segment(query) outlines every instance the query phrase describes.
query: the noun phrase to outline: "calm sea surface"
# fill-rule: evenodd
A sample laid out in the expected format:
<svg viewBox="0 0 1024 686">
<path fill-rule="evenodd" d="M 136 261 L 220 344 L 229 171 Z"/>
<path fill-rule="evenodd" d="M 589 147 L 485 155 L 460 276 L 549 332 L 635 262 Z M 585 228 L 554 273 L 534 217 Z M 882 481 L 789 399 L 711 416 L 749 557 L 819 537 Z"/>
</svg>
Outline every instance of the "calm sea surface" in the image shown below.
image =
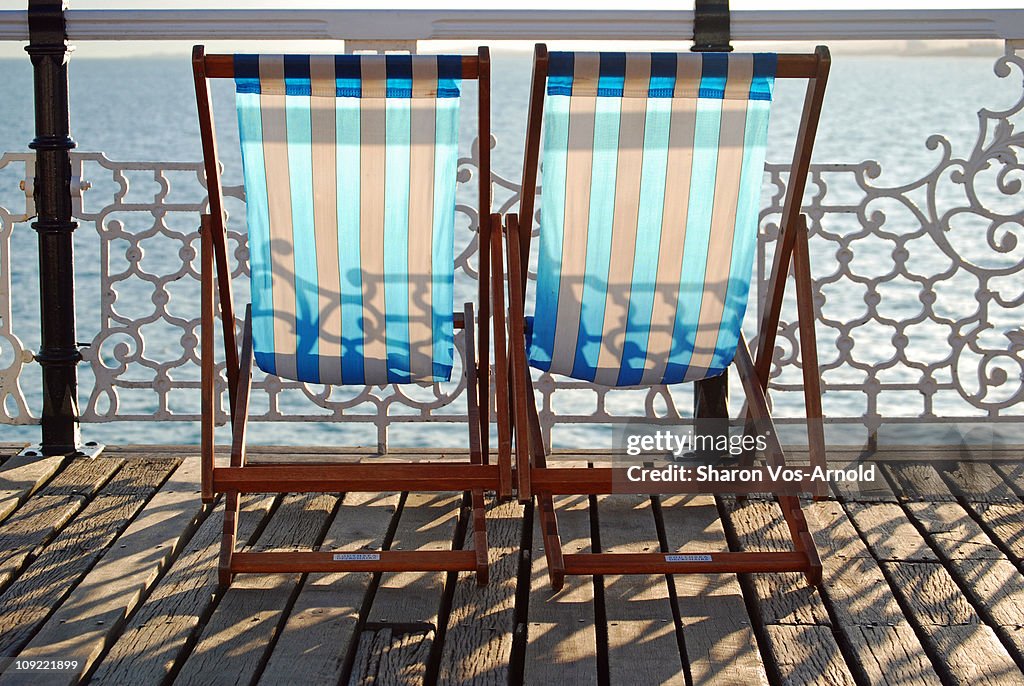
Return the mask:
<svg viewBox="0 0 1024 686">
<path fill-rule="evenodd" d="M 1003 109 L 1020 98 L 1020 73 L 1003 80 L 993 75 L 993 57 L 924 57 L 906 58 L 836 55 L 814 156 L 818 163 L 855 163 L 870 159 L 879 161 L 883 173 L 873 184 L 892 187 L 919 178 L 935 166 L 940 153 L 925 146 L 928 136 L 939 133 L 951 141 L 954 156 L 966 158 L 977 141 L 979 108 Z M 80 151 L 101 151 L 114 161 L 199 161 L 201 157 L 189 58 L 178 57 L 71 60 L 72 130 Z M 527 54 L 498 51 L 494 54 L 492 118 L 497 144 L 493 159 L 494 173 L 509 179 L 519 179 L 531 61 Z M 31 72 L 28 59 L 0 60 L 4 95 L 0 103 L 0 151 L 22 152 L 33 135 Z M 25 223 L 13 230 L 14 329 L 28 349 L 38 349 L 38 308 L 35 234 Z M 79 341 L 92 340 L 99 325 L 98 242 L 94 227 L 87 223 L 76 233 Z M 372 443 L 372 433 L 352 426 L 255 425 L 251 434 L 255 443 Z M 155 432 L 152 425 L 89 424 L 84 427 L 85 438 L 111 442 L 195 443 L 199 434 L 195 424 L 164 424 Z M 788 162 L 803 89 L 798 83 L 779 83 L 772 115 L 769 162 Z M 228 184 L 240 180 L 230 85 L 214 93 Z M 892 269 L 892 242 L 862 241 L 854 244 L 855 268 L 863 276 L 883 275 Z M 879 311 L 901 320 L 920 312 L 919 287 L 903 281 L 884 289 Z M 847 285 L 825 288 L 827 317 L 842 320 L 864 312 L 863 287 Z M 939 303 L 955 320 L 976 310 L 974 280 L 953 280 L 944 284 Z M 950 328 L 924 326 L 915 330 L 910 352 L 925 361 L 943 358 L 949 349 Z M 864 328 L 855 337 L 859 358 L 871 363 L 891 357 L 890 330 Z M 118 311 L 143 316 L 152 310 L 151 288 L 142 283 L 118 291 Z M 395 429 L 396 444 L 451 443 L 452 426 Z M 152 329 L 147 336 L 147 357 L 180 356 L 180 331 Z M 17 188 L 21 166 L 0 170 L 0 206 L 21 213 L 24 204 Z M 865 412 L 862 394 L 826 394 L 826 415 L 857 416 Z M 165 274 L 181 266 L 176 247 L 163 251 L 147 247 L 145 269 Z M 110 179 L 91 179 L 95 187 L 85 194 L 86 207 L 94 209 L 109 202 L 116 187 Z M 835 244 L 821 244 L 813 257 L 816 276 L 834 272 Z M 38 370 L 33 364 L 21 380 L 31 406 L 39 414 Z M 962 253 L 980 261 L 993 258 L 982 239 L 969 236 L 963 240 Z M 0 426 L 0 440 L 38 440 L 38 428 Z M 942 271 L 950 261 L 924 249 L 914 269 Z M 130 231 L 153 225 L 150 213 L 116 216 Z M 194 282 L 184 282 L 171 298 L 183 298 L 182 311 L 194 311 Z M 992 316 L 998 332 L 1019 324 L 1019 313 L 999 312 Z M 834 358 L 834 337 L 819 329 L 822 360 Z M 894 231 L 914 229 L 913 219 L 895 212 L 887 226 Z M 152 182 L 133 191 L 135 201 L 148 202 L 157 187 Z M 917 414 L 918 409 L 896 402 L 880 411 L 898 415 Z M 860 197 L 853 186 L 831 189 L 843 201 Z M 842 232 L 856 229 L 856 218 L 849 217 L 828 228 Z M 475 110 L 471 96 L 463 110 L 463 125 L 470 128 Z M 82 403 L 86 400 L 93 380 L 83 369 Z M 473 292 L 471 283 L 460 283 L 455 302 Z M 124 400 L 133 412 L 144 408 L 148 399 Z M 945 409 L 956 415 L 966 409 L 952 397 Z M 169 218 L 174 228 L 186 228 L 192 217 Z M 1017 251 L 999 258 L 1015 264 L 1023 257 Z M 837 372 L 834 381 L 862 379 Z M 0 367 L 11 353 L 0 347 Z M 189 398 L 182 407 L 193 410 L 197 399 Z M 918 378 L 904 367 L 901 371 L 908 381 Z M 688 392 L 684 389 L 677 393 L 688 406 Z M 899 367 L 887 379 L 899 378 Z"/>
</svg>

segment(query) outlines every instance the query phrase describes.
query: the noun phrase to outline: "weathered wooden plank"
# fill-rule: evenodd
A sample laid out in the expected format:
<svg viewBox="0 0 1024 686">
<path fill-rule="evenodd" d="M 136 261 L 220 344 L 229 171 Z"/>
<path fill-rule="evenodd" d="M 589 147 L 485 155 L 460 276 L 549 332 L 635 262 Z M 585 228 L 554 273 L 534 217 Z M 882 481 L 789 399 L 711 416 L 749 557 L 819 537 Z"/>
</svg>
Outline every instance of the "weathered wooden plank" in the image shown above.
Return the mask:
<svg viewBox="0 0 1024 686">
<path fill-rule="evenodd" d="M 956 499 L 934 465 L 942 463 L 898 461 L 883 464 L 882 469 L 888 474 L 895 484 L 894 489 L 899 497 L 909 500 L 930 501 L 950 501 Z"/>
<path fill-rule="evenodd" d="M 845 501 L 868 502 L 896 502 L 897 498 L 890 485 L 880 469 L 876 468 L 874 481 L 857 481 L 835 480 L 831 482 L 832 492 L 839 498 Z M 841 458 L 838 459 L 829 454 L 828 469 L 855 469 L 859 464 L 872 465 L 879 465 L 877 461 L 870 460 L 854 459 L 845 460 Z"/>
<path fill-rule="evenodd" d="M 692 682 L 696 686 L 716 686 L 728 684 L 767 684 L 767 672 L 758 650 L 751 619 L 748 615 L 738 578 L 733 574 L 709 574 L 705 575 L 672 575 L 671 580 L 675 589 L 677 606 L 683 629 L 686 655 Z M 684 553 L 729 551 L 728 543 L 714 498 L 710 495 L 666 496 L 662 501 L 661 513 L 669 551 Z"/>
<path fill-rule="evenodd" d="M 227 674 L 233 683 L 246 684 L 256 679 L 301 575 L 296 573 L 238 575 L 223 595 L 203 629 L 194 649 L 185 662 L 177 678 L 182 683 L 197 685 L 206 684 L 223 684 Z M 322 532 L 337 502 L 337 497 L 329 494 L 287 494 L 254 546 L 248 548 L 254 552 L 277 550 L 311 550 L 319 543 Z"/>
<path fill-rule="evenodd" d="M 912 628 L 905 620 L 893 625 L 843 625 L 844 635 L 859 664 L 869 684 L 891 686 L 938 686 L 942 683 Z"/>
<path fill-rule="evenodd" d="M 766 624 L 792 624 L 829 626 L 830 620 L 817 589 L 808 585 L 803 575 L 798 573 L 777 573 L 773 574 L 751 574 L 750 578 L 755 594 L 759 601 L 760 620 Z M 781 511 L 775 502 L 755 500 L 747 500 L 739 503 L 729 498 L 723 498 L 724 510 L 736 536 L 736 545 L 740 551 L 769 551 L 792 550 L 791 538 Z"/>
<path fill-rule="evenodd" d="M 4 519 L 52 476 L 56 473 L 65 460 L 65 456 L 37 457 L 12 456 L 0 466 L 0 520 Z"/>
<path fill-rule="evenodd" d="M 48 620 L 19 656 L 25 659 L 45 659 L 59 656 L 66 660 L 77 660 L 82 674 L 87 672 L 109 641 L 120 633 L 125 620 L 178 551 L 183 540 L 190 536 L 204 512 L 202 504 L 195 496 L 199 483 L 199 459 L 192 459 L 179 466 L 80 583 Z M 76 683 L 75 674 L 58 672 L 48 676 L 48 683 Z M 178 465 L 178 460 L 168 460 L 168 465 Z M 37 679 L 37 675 L 20 675 Z"/>
<path fill-rule="evenodd" d="M 487 536 L 489 553 L 490 579 L 488 585 L 482 588 L 477 585 L 475 573 L 460 572 L 455 589 L 442 651 L 439 675 L 439 683 L 509 684 L 509 664 L 515 627 L 515 606 L 523 522 L 523 506 L 515 501 L 500 503 L 489 500 L 487 504 Z M 471 517 L 464 548 L 471 548 L 475 531 Z"/>
<path fill-rule="evenodd" d="M 74 460 L 0 526 L 0 588 L 5 588 L 20 571 L 33 551 L 47 542 L 77 513 L 93 495 L 123 464 L 122 460 L 105 458 L 94 460 L 84 459 Z"/>
<path fill-rule="evenodd" d="M 911 608 L 914 621 L 921 625 L 943 626 L 977 624 L 982 622 L 976 612 L 964 596 L 954 580 L 942 565 L 933 563 L 909 562 L 883 562 L 882 566 L 891 581 L 892 586 L 902 599 L 905 605 Z"/>
<path fill-rule="evenodd" d="M 820 501 L 804 503 L 803 509 L 812 537 L 822 557 L 847 559 L 848 558 L 871 558 L 871 555 L 849 518 L 842 504 L 834 501 Z"/>
<path fill-rule="evenodd" d="M 924 527 L 930 540 L 948 564 L 949 572 L 959 583 L 965 594 L 980 610 L 981 615 L 993 628 L 1018 664 L 1024 664 L 1024 646 L 1017 641 L 1023 638 L 1016 628 L 1024 625 L 1024 580 L 1019 571 L 990 540 L 971 516 L 957 504 L 941 503 L 909 503 L 908 509 L 912 517 Z M 985 504 L 968 503 L 969 508 L 989 507 Z"/>
<path fill-rule="evenodd" d="M 572 683 L 577 684 L 598 683 L 597 646 L 594 607 L 594 579 L 589 576 L 571 575 L 566 577 L 563 588 L 557 592 L 551 589 L 539 514 L 535 508 L 531 553 L 532 562 L 524 670 L 524 682 L 530 684 Z M 589 500 L 586 496 L 572 495 L 553 498 L 564 553 L 588 553 L 592 551 L 590 525 Z"/>
<path fill-rule="evenodd" d="M 1024 626 L 1024 579 L 1018 569 L 1006 559 L 964 559 L 955 561 L 952 566 L 953 574 L 959 578 L 978 604 L 983 607 L 986 614 L 997 627 L 1011 628 Z"/>
<path fill-rule="evenodd" d="M 847 657 L 865 677 L 868 683 L 900 686 L 904 684 L 931 685 L 940 683 L 923 646 L 903 614 L 890 587 L 881 570 L 850 521 L 843 507 L 833 502 L 815 502 L 806 504 L 804 511 L 824 565 L 823 582 L 823 596 L 847 650 Z"/>
<path fill-rule="evenodd" d="M 823 561 L 824 568 L 823 579 L 828 603 L 840 627 L 855 626 L 895 626 L 904 622 L 903 614 L 880 568 L 874 560 L 861 558 L 846 559 L 826 557 Z"/>
<path fill-rule="evenodd" d="M 387 631 L 390 635 L 389 646 L 375 666 L 378 671 L 373 673 L 352 672 L 350 682 L 358 684 L 368 680 L 390 684 L 422 684 L 426 674 L 427 661 L 424 656 L 429 655 L 438 631 L 438 620 L 446 576 L 445 572 L 390 572 L 383 574 L 368 616 L 368 632 Z M 402 509 L 391 550 L 451 550 L 462 499 L 462 494 L 440 493 L 409 493 Z M 363 663 L 357 652 L 356 664 Z"/>
<path fill-rule="evenodd" d="M 945 682 L 966 683 L 979 680 L 984 683 L 996 675 L 1004 680 L 1014 672 L 1005 670 L 1014 661 L 990 627 L 984 625 L 977 612 L 948 571 L 935 561 L 914 561 L 914 551 L 921 549 L 921 543 L 915 542 L 911 530 L 927 545 L 903 511 L 886 506 L 863 506 L 878 509 L 872 516 L 874 521 L 886 523 L 878 528 L 896 532 L 903 530 L 904 535 L 894 534 L 900 542 L 894 545 L 870 535 L 865 536 L 874 552 L 887 559 L 882 565 L 891 586 L 899 597 L 911 623 L 919 629 L 932 656 L 934 666 Z M 921 514 L 927 523 L 922 525 L 926 532 L 932 530 L 943 537 L 941 542 L 932 541 L 940 551 L 948 550 L 959 555 L 965 542 L 984 543 L 977 530 L 961 508 L 951 503 L 919 504 L 907 502 L 907 510 L 913 514 Z M 971 665 L 969 659 L 972 654 L 990 661 L 989 665 L 979 669 Z M 969 651 L 949 652 L 950 646 L 962 641 L 971 646 Z M 964 560 L 956 558 L 948 558 L 955 568 Z M 903 562 L 899 555 L 891 555 L 892 550 L 904 550 Z M 986 550 L 984 545 L 974 545 L 980 551 Z M 881 512 L 883 507 L 891 508 L 889 512 Z M 860 529 L 862 522 L 854 515 Z M 989 564 L 993 560 L 980 560 Z"/>
<path fill-rule="evenodd" d="M 818 686 L 852 686 L 856 683 L 840 652 L 830 628 L 816 625 L 783 625 L 771 624 L 764 627 L 764 634 L 778 674 L 780 683 L 786 686 L 805 686 L 812 683 Z"/>
<path fill-rule="evenodd" d="M 924 630 L 933 645 L 935 653 L 943 659 L 939 670 L 945 670 L 945 682 L 962 686 L 1024 685 L 1024 677 L 994 634 L 991 627 L 981 624 L 939 626 L 927 626 Z"/>
<path fill-rule="evenodd" d="M 900 505 L 887 503 L 847 503 L 845 507 L 852 521 L 864 537 L 870 550 L 878 560 L 893 561 L 937 561 L 937 556 L 907 517 Z"/>
<path fill-rule="evenodd" d="M 1024 503 L 1001 503 L 997 504 L 981 504 L 973 505 L 971 509 L 977 514 L 990 532 L 992 537 L 999 543 L 1009 559 L 1019 566 L 1024 565 Z"/>
<path fill-rule="evenodd" d="M 911 516 L 925 531 L 931 544 L 947 559 L 956 560 L 985 559 L 991 560 L 1006 559 L 1004 555 L 967 511 L 957 503 L 944 503 L 908 502 L 906 508 Z"/>
<path fill-rule="evenodd" d="M 988 463 L 977 461 L 957 461 L 943 471 L 950 485 L 952 492 L 969 502 L 1017 502 L 1017 497 L 1010 486 L 996 470 Z"/>
<path fill-rule="evenodd" d="M 129 620 L 125 629 L 102 659 L 91 678 L 92 684 L 162 683 L 186 654 L 202 620 L 208 612 L 214 600 L 217 589 L 217 566 L 224 508 L 222 500 L 201 525 L 143 604 Z M 261 528 L 274 500 L 273 495 L 253 494 L 242 497 L 238 528 L 238 540 L 245 543 Z"/>
<path fill-rule="evenodd" d="M 342 678 L 347 656 L 355 650 L 354 639 L 360 611 L 373 578 L 371 573 L 327 573 L 308 575 L 282 630 L 266 667 L 261 674 L 260 683 L 268 685 L 286 683 L 319 684 L 338 684 Z M 349 493 L 344 496 L 319 550 L 380 550 L 399 503 L 400 495 L 396 493 Z"/>
<path fill-rule="evenodd" d="M 604 580 L 604 602 L 607 625 L 609 676 L 610 683 L 684 684 L 685 678 L 666 577 L 662 575 L 605 575 Z M 650 496 L 631 495 L 598 496 L 598 517 L 602 552 L 656 552 L 660 549 Z"/>
<path fill-rule="evenodd" d="M 0 655 L 11 656 L 18 654 L 37 629 L 87 572 L 95 560 L 114 539 L 168 475 L 176 463 L 165 460 L 128 463 L 68 526 L 64 528 L 0 597 Z"/>
<path fill-rule="evenodd" d="M 1019 459 L 1007 462 L 996 462 L 992 463 L 993 469 L 1002 477 L 1009 488 L 1019 497 L 1024 497 L 1024 466 Z"/>
</svg>

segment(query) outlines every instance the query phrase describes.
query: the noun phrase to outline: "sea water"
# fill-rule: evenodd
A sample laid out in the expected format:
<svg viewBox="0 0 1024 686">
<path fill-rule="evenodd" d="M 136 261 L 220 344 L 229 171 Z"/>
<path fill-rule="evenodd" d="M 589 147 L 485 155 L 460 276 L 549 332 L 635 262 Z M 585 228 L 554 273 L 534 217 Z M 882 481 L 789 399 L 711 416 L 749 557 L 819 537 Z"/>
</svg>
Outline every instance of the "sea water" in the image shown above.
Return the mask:
<svg viewBox="0 0 1024 686">
<path fill-rule="evenodd" d="M 1019 71 L 1002 80 L 993 73 L 994 54 L 987 56 L 931 56 L 835 55 L 814 155 L 815 163 L 855 163 L 877 159 L 882 175 L 869 181 L 875 186 L 896 186 L 922 178 L 941 161 L 941 151 L 925 145 L 929 135 L 940 134 L 951 142 L 954 157 L 969 157 L 979 135 L 979 109 L 1004 110 L 1021 97 Z M 113 161 L 200 161 L 201 157 L 190 58 L 177 56 L 72 59 L 70 63 L 72 133 L 80 151 L 101 151 Z M 531 63 L 528 52 L 493 50 L 492 128 L 497 143 L 491 160 L 495 175 L 519 183 Z M 28 349 L 39 349 L 37 236 L 26 223 L 15 226 L 12 242 L 13 328 Z M 0 103 L 0 151 L 24 152 L 33 136 L 31 66 L 26 58 L 0 60 L 5 93 Z M 78 341 L 92 341 L 100 324 L 99 244 L 94 224 L 86 223 L 75 233 Z M 279 444 L 342 443 L 373 444 L 373 429 L 342 424 L 251 424 L 252 442 Z M 83 427 L 85 438 L 116 443 L 197 443 L 197 424 L 164 422 L 156 432 L 151 424 L 88 424 Z M 771 119 L 768 162 L 789 161 L 803 93 L 802 82 L 779 82 Z M 215 83 L 214 101 L 227 185 L 241 182 L 230 82 Z M 921 311 L 918 283 L 899 277 L 881 284 L 878 313 L 900 321 Z M 865 313 L 865 287 L 844 279 L 824 287 L 826 317 L 845 322 Z M 893 242 L 867 238 L 853 242 L 855 274 L 872 280 L 893 270 Z M 977 310 L 976 280 L 961 276 L 939 284 L 937 308 L 955 321 Z M 892 328 L 871 323 L 854 330 L 855 358 L 867 364 L 883 364 L 893 355 Z M 925 324 L 913 327 L 907 356 L 927 362 L 949 355 L 951 327 Z M 1018 264 L 1024 256 L 1022 241 L 1007 255 L 988 248 L 982 235 L 959 234 L 956 248 L 969 262 Z M 152 312 L 151 287 L 137 279 L 117 289 L 117 310 L 131 317 Z M 452 424 L 429 427 L 396 427 L 401 444 L 451 444 Z M 17 188 L 21 165 L 0 169 L 0 206 L 15 214 L 23 212 L 24 200 Z M 864 394 L 826 393 L 825 415 L 856 417 L 865 412 Z M 146 341 L 146 357 L 171 360 L 181 355 L 180 330 L 172 335 L 150 335 Z M 924 238 L 916 240 L 915 271 L 947 269 L 950 262 Z M 146 249 L 145 271 L 169 274 L 181 267 L 178 251 Z M 83 202 L 93 211 L 110 202 L 117 185 L 109 178 L 95 178 Z M 835 243 L 815 244 L 812 259 L 815 277 L 826 277 L 836 269 Z M 470 132 L 475 129 L 475 84 L 467 84 L 462 116 L 464 157 L 469 155 Z M 919 230 L 910 214 L 879 202 L 874 209 L 890 212 L 886 230 L 896 233 Z M 38 366 L 29 365 L 21 381 L 28 402 L 37 416 L 41 405 Z M 153 217 L 148 211 L 110 216 L 134 232 L 153 226 Z M 990 318 L 998 335 L 1019 325 L 1019 313 L 994 309 Z M 170 290 L 186 310 L 194 311 L 195 282 L 188 278 Z M 1 426 L 0 441 L 38 440 L 38 428 Z M 819 354 L 823 363 L 835 358 L 835 332 L 819 326 Z M 851 186 L 830 186 L 831 203 L 858 202 L 864 193 Z M 858 230 L 858 217 L 830 213 L 828 229 L 841 233 Z M 920 413 L 920 393 L 916 404 L 894 401 L 877 409 L 884 416 Z M 920 373 L 898 360 L 884 378 L 914 383 Z M 597 429 L 580 426 L 565 434 L 569 444 L 591 441 Z M 934 413 L 977 414 L 960 399 L 952 398 Z M 130 199 L 151 203 L 157 183 L 131 188 Z M 474 298 L 475 283 L 460 278 L 455 303 Z M 800 410 L 798 394 L 776 395 L 777 409 Z M 567 396 L 560 401 L 568 411 L 587 412 L 588 402 Z M 88 368 L 82 368 L 81 403 L 85 404 L 93 382 Z M 186 230 L 195 217 L 181 213 L 168 224 Z M 864 378 L 853 370 L 836 370 L 830 381 Z M 474 184 L 461 188 L 460 202 L 474 202 Z M 675 393 L 685 411 L 690 391 L 682 388 Z M 0 367 L 9 360 L 10 350 L 0 344 Z M 463 227 L 456 240 L 467 241 L 470 233 Z M 767 183 L 761 203 L 767 203 L 772 189 Z M 954 201 L 955 184 L 944 183 Z M 748 312 L 747 327 L 752 333 L 753 315 Z M 193 198 L 202 191 L 193 183 Z"/>
</svg>

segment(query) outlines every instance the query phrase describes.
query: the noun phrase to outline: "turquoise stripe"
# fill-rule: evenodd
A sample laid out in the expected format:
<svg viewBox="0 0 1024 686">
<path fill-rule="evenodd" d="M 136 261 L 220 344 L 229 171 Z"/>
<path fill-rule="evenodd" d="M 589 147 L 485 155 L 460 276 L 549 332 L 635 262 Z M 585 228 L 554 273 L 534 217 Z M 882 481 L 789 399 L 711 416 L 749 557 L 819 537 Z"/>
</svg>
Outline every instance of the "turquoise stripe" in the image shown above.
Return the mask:
<svg viewBox="0 0 1024 686">
<path fill-rule="evenodd" d="M 588 219 L 586 264 L 581 301 L 581 310 L 575 357 L 571 376 L 579 379 L 594 380 L 601 344 L 607 293 L 613 224 L 621 102 L 620 98 L 597 98 L 596 104 L 589 215 Z"/>
<path fill-rule="evenodd" d="M 408 316 L 409 282 L 408 259 L 411 122 L 411 100 L 388 97 L 385 109 L 386 122 L 385 185 L 385 213 L 383 234 L 385 283 L 384 288 L 385 311 L 386 357 L 389 383 L 410 382 L 410 350 Z"/>
<path fill-rule="evenodd" d="M 566 169 L 569 129 L 569 114 L 570 96 L 548 96 L 546 104 L 543 162 L 543 189 L 541 194 L 540 241 L 534 326 L 530 340 L 529 358 L 531 366 L 546 371 L 550 368 L 555 334 L 562 263 L 562 252 L 564 228 Z M 524 227 L 532 225 L 532 218 L 523 217 Z"/>
<path fill-rule="evenodd" d="M 744 137 L 744 152 L 742 164 L 731 261 L 725 305 L 709 376 L 716 375 L 725 369 L 734 357 L 738 341 L 738 336 L 746 308 L 752 275 L 753 261 L 756 247 L 760 200 L 766 153 L 770 102 L 766 100 L 750 100 L 747 104 Z"/>
<path fill-rule="evenodd" d="M 319 327 L 319 299 L 313 206 L 312 143 L 310 100 L 309 96 L 286 96 L 285 101 L 293 240 L 296 313 L 296 362 L 298 380 L 319 383 L 318 339 Z"/>
<path fill-rule="evenodd" d="M 662 382 L 667 384 L 683 382 L 691 358 L 698 328 L 713 210 L 722 104 L 722 100 L 701 98 L 697 101 L 694 141 L 694 152 L 685 240 L 683 253 L 678 301 L 673 331 L 672 348 Z"/>
<path fill-rule="evenodd" d="M 458 156 L 458 127 L 460 98 L 436 99 L 433 204 L 432 269 L 432 344 L 433 376 L 436 381 L 448 381 L 451 376 L 454 356 L 453 309 L 454 249 L 454 229 Z"/>
<path fill-rule="evenodd" d="M 269 225 L 268 197 L 262 135 L 262 120 L 259 94 L 237 92 L 236 103 L 246 199 L 246 218 L 248 229 L 248 247 L 250 255 L 250 273 L 252 312 L 252 328 L 254 355 L 258 367 L 267 373 L 276 374 L 276 363 L 274 349 L 273 307 Z"/>
<path fill-rule="evenodd" d="M 344 384 L 365 384 L 363 342 L 364 330 L 360 244 L 360 156 L 361 142 L 360 119 L 360 100 L 356 98 L 337 98 L 336 103 L 336 137 L 337 141 L 336 164 L 338 234 L 338 256 L 340 273 L 342 372 Z"/>
<path fill-rule="evenodd" d="M 630 297 L 621 365 L 617 385 L 624 386 L 639 384 L 642 378 L 651 324 L 651 317 L 654 303 L 664 204 L 672 103 L 671 99 L 657 98 L 648 100 L 646 110 L 636 246 L 632 273 Z"/>
</svg>

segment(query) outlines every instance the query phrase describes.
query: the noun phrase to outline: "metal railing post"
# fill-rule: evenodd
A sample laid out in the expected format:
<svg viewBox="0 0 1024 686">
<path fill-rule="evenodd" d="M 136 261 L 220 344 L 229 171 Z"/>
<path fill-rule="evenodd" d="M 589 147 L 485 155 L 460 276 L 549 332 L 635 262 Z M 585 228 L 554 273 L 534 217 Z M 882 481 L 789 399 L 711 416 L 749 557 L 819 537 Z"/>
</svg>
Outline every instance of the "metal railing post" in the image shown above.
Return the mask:
<svg viewBox="0 0 1024 686">
<path fill-rule="evenodd" d="M 34 193 L 37 217 L 32 226 L 38 233 L 39 257 L 41 344 L 36 358 L 42 369 L 43 401 L 41 421 L 42 432 L 41 451 L 46 455 L 77 453 L 79 443 L 77 377 L 76 365 L 82 358 L 76 342 L 73 245 L 72 237 L 78 223 L 72 220 L 72 172 L 70 152 L 76 145 L 70 136 L 69 97 L 67 66 L 70 50 L 66 36 L 64 12 L 68 0 L 28 0 L 29 44 L 26 48 L 33 64 L 34 80 L 35 138 L 28 146 L 36 152 Z"/>
</svg>

